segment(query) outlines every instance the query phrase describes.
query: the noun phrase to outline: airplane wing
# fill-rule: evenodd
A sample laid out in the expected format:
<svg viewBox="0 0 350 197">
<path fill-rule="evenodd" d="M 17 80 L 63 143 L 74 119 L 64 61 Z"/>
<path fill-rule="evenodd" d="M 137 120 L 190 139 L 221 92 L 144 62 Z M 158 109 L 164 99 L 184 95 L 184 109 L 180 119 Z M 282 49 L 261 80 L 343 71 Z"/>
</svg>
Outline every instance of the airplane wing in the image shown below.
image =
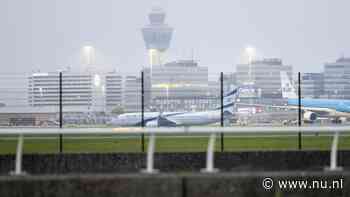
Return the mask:
<svg viewBox="0 0 350 197">
<path fill-rule="evenodd" d="M 177 125 L 176 122 L 170 120 L 165 117 L 164 118 L 161 114 L 158 118 L 158 126 L 174 127 Z"/>
<path fill-rule="evenodd" d="M 325 113 L 330 115 L 331 116 L 336 113 L 336 110 L 327 108 L 308 107 L 306 107 L 300 106 L 303 111 L 311 111 L 320 114 L 325 114 Z M 299 107 L 298 106 L 284 105 L 286 106 L 272 105 L 258 104 L 240 103 L 236 103 L 239 105 L 250 106 L 265 107 L 274 108 L 285 109 L 298 110 Z"/>
</svg>

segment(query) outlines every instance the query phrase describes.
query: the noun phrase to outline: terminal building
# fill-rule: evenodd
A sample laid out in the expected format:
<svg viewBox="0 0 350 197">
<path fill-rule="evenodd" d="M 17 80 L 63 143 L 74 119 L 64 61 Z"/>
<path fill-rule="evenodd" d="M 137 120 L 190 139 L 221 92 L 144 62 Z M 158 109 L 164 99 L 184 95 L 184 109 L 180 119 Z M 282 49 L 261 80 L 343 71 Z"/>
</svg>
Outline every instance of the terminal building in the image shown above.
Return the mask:
<svg viewBox="0 0 350 197">
<path fill-rule="evenodd" d="M 152 88 L 152 96 L 155 97 L 164 96 L 168 95 L 170 97 L 198 96 L 206 94 L 208 86 L 208 68 L 206 67 L 199 66 L 198 63 L 192 60 L 181 60 L 167 63 L 162 66 L 154 66 L 153 68 L 151 80 Z"/>
<path fill-rule="evenodd" d="M 282 60 L 274 58 L 268 58 L 270 59 L 257 60 L 247 64 L 241 64 L 237 65 L 236 69 L 237 73 L 237 84 L 240 86 L 249 85 L 249 87 L 253 87 L 256 89 L 255 96 L 274 99 L 275 98 L 282 98 L 281 85 L 281 81 L 280 72 L 285 71 L 292 80 L 292 66 L 288 65 L 283 65 Z"/>
<path fill-rule="evenodd" d="M 105 77 L 105 97 L 106 111 L 110 112 L 111 111 L 115 108 L 118 107 L 122 107 L 123 101 L 123 76 L 117 73 L 107 73 Z"/>
<path fill-rule="evenodd" d="M 52 73 L 34 73 L 28 78 L 29 82 L 28 87 L 28 99 L 29 105 L 34 106 L 59 106 L 59 72 L 54 72 Z M 92 106 L 92 100 L 93 94 L 92 90 L 93 80 L 93 76 L 86 74 L 82 74 L 62 73 L 62 101 L 64 106 Z"/>
<path fill-rule="evenodd" d="M 139 75 L 128 75 L 123 77 L 123 102 L 122 106 L 125 112 L 140 112 L 142 109 L 141 103 L 142 83 L 142 79 L 141 74 Z M 151 94 L 152 94 L 151 89 L 151 85 L 150 68 L 145 68 L 143 69 L 142 69 L 144 76 L 143 86 L 144 88 L 144 109 L 146 112 L 152 110 L 152 106 L 150 106 Z"/>
<path fill-rule="evenodd" d="M 123 95 L 123 107 L 125 112 L 140 112 L 141 110 L 141 78 L 142 77 L 138 76 L 129 75 L 125 77 L 125 81 Z"/>
<path fill-rule="evenodd" d="M 303 98 L 320 98 L 323 96 L 324 92 L 324 74 L 322 73 L 303 73 L 301 77 L 301 94 Z"/>
<path fill-rule="evenodd" d="M 187 110 L 204 110 L 208 108 L 208 67 L 199 66 L 197 62 L 193 60 L 180 60 L 167 63 L 162 66 L 153 66 L 151 81 L 151 93 L 152 99 L 151 104 L 157 110 L 164 111 Z"/>
<path fill-rule="evenodd" d="M 114 105 L 122 105 L 122 77 L 116 73 L 102 74 L 81 73 L 63 72 L 62 75 L 62 103 L 65 111 L 69 111 L 70 108 L 78 107 L 81 109 L 87 109 L 83 111 L 100 112 L 104 112 L 107 110 L 112 109 Z M 51 73 L 34 73 L 28 77 L 28 102 L 29 106 L 37 107 L 54 106 L 59 106 L 59 97 L 60 93 L 59 84 L 59 72 L 53 72 Z"/>
<path fill-rule="evenodd" d="M 350 58 L 340 58 L 333 63 L 326 63 L 324 66 L 324 91 L 325 97 L 337 99 L 350 99 Z"/>
</svg>

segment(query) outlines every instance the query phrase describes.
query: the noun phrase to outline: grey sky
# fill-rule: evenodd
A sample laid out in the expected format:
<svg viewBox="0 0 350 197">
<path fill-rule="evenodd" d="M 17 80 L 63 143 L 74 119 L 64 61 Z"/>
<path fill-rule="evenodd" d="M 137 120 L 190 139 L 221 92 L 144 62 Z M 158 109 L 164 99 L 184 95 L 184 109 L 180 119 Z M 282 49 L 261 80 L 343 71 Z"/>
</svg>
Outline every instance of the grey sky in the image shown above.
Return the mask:
<svg viewBox="0 0 350 197">
<path fill-rule="evenodd" d="M 341 55 L 350 55 L 350 27 L 348 22 L 350 1 L 346 0 L 290 0 L 286 1 L 276 0 L 220 0 L 214 1 L 192 0 L 159 0 L 155 1 L 143 0 L 26 0 L 0 0 L 0 59 L 1 73 L 12 72 L 29 72 L 34 69 L 49 71 L 68 65 L 75 67 L 79 64 L 79 49 L 86 44 L 94 45 L 98 53 L 97 60 L 99 65 L 112 65 L 123 72 L 132 72 L 138 70 L 148 62 L 140 29 L 148 23 L 147 15 L 153 6 L 162 6 L 167 12 L 166 22 L 175 29 L 170 49 L 167 54 L 167 60 L 173 60 L 179 58 L 189 58 L 193 49 L 195 58 L 203 65 L 208 66 L 211 72 L 221 71 L 232 71 L 235 64 L 239 61 L 240 53 L 245 46 L 252 45 L 256 47 L 260 56 L 269 57 L 279 57 L 283 58 L 284 63 L 293 65 L 295 71 L 321 71 L 325 62 L 333 61 Z"/>
</svg>

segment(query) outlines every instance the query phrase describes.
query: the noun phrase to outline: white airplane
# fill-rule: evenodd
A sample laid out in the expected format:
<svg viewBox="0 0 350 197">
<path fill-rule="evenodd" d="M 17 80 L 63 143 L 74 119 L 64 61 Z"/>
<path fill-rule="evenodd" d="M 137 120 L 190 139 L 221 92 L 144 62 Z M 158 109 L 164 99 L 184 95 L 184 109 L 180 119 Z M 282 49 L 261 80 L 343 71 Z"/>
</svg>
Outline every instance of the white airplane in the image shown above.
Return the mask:
<svg viewBox="0 0 350 197">
<path fill-rule="evenodd" d="M 202 125 L 206 125 L 214 123 L 220 122 L 221 118 L 221 107 L 218 107 L 212 110 L 199 112 L 148 112 L 144 113 L 144 118 L 145 126 L 149 127 L 166 126 L 179 126 Z M 140 126 L 142 122 L 141 117 L 141 113 L 127 113 L 119 115 L 117 118 L 113 118 L 107 123 L 116 126 Z M 224 103 L 223 107 L 224 115 L 224 120 L 233 115 L 235 100 L 237 96 L 238 88 L 231 91 L 224 96 Z"/>
</svg>

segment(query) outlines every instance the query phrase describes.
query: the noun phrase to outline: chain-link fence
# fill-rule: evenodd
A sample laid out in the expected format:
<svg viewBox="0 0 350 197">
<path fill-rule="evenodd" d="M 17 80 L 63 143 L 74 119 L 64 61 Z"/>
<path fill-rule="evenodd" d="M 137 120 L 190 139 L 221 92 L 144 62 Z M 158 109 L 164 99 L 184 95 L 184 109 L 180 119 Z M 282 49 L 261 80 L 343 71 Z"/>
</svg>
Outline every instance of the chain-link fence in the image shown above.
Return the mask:
<svg viewBox="0 0 350 197">
<path fill-rule="evenodd" d="M 238 65 L 236 72 L 228 73 L 218 72 L 214 74 L 208 74 L 208 68 L 191 65 L 175 65 L 166 67 L 162 66 L 144 69 L 137 73 L 120 73 L 116 72 L 99 74 L 62 72 L 42 73 L 7 73 L 1 74 L 0 109 L 0 127 L 7 127 L 163 127 L 186 126 L 285 126 L 347 124 L 347 119 L 350 108 L 350 103 L 347 99 L 347 90 L 345 86 L 334 86 L 340 83 L 332 70 L 327 73 L 292 73 L 291 68 L 272 64 L 268 66 L 257 64 L 248 66 Z M 225 136 L 221 135 L 220 149 L 224 150 Z M 144 150 L 145 136 L 141 136 L 142 150 Z M 301 136 L 299 136 L 299 148 L 301 148 Z M 60 141 L 60 151 L 62 148 L 62 135 Z"/>
</svg>

